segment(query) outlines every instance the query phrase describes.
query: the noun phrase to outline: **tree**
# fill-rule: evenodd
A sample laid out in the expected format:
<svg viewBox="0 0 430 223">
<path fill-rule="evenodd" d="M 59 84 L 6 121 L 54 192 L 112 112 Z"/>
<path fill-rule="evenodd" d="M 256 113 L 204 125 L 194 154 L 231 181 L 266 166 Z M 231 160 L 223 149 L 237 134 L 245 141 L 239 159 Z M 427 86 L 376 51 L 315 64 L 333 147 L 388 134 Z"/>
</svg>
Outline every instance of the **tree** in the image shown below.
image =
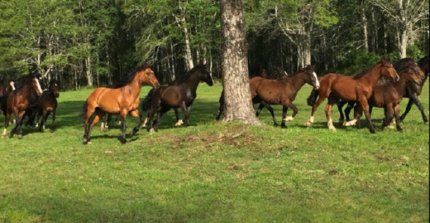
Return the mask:
<svg viewBox="0 0 430 223">
<path fill-rule="evenodd" d="M 222 32 L 224 40 L 223 44 L 222 65 L 223 80 L 224 85 L 225 107 L 225 114 L 224 121 L 240 120 L 250 124 L 259 124 L 259 122 L 255 115 L 251 99 L 251 93 L 249 87 L 248 68 L 246 38 L 242 0 L 221 0 L 221 22 Z"/>
<path fill-rule="evenodd" d="M 416 38 L 416 34 L 418 31 L 416 24 L 421 21 L 428 20 L 429 14 L 429 4 L 428 0 L 424 0 L 420 1 L 416 0 L 411 1 L 409 0 L 398 0 L 394 1 L 390 0 L 369 0 L 370 3 L 377 7 L 390 18 L 391 18 L 397 28 L 398 38 L 399 39 L 398 44 L 399 49 L 401 58 L 407 57 L 407 48 L 410 43 L 414 42 L 414 38 Z M 427 29 L 428 32 L 428 26 Z"/>
</svg>

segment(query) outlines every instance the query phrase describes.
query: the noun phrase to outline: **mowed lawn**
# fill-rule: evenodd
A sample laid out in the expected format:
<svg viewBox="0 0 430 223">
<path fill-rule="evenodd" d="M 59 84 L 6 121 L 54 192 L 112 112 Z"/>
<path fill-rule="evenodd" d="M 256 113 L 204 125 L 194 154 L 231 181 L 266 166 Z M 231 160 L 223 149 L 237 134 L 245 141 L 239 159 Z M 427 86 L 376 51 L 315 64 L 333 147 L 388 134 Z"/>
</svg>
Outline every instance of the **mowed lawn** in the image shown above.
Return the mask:
<svg viewBox="0 0 430 223">
<path fill-rule="evenodd" d="M 221 87 L 218 83 L 213 88 L 201 83 L 198 89 L 198 96 L 191 110 L 191 125 L 187 127 L 174 127 L 174 114 L 172 110 L 163 117 L 159 131 L 152 134 L 143 129 L 125 145 L 121 145 L 117 138 L 120 133 L 119 128 L 113 128 L 107 132 L 100 132 L 99 125 L 92 132 L 92 144 L 82 145 L 83 128 L 80 119 L 83 102 L 91 90 L 61 92 L 55 131 L 43 133 L 24 127 L 24 139 L 0 138 L 0 222 L 429 222 L 429 125 L 423 123 L 418 109 L 414 106 L 402 125 L 404 132 L 389 129 L 381 130 L 382 109 L 374 109 L 373 118 L 378 133 L 370 135 L 363 117 L 361 128 L 336 126 L 339 130 L 334 134 L 326 128 L 324 109 L 325 102 L 318 110 L 314 125 L 308 128 L 303 125 L 309 116 L 310 108 L 305 101 L 312 87 L 306 85 L 299 93 L 295 102 L 299 110 L 297 118 L 288 123 L 288 128 L 273 127 L 268 110 L 264 110 L 260 118 L 264 125 L 256 127 L 235 123 L 227 124 L 215 121 Z M 428 81 L 420 98 L 429 116 Z M 138 122 L 129 117 L 127 132 Z M 280 121 L 280 106 L 275 106 L 278 121 Z M 146 86 L 142 88 L 142 98 L 150 88 Z M 336 121 L 338 116 L 337 109 L 333 109 Z M 402 111 L 407 101 L 403 100 Z M 0 126 L 3 127 L 3 115 Z"/>
</svg>

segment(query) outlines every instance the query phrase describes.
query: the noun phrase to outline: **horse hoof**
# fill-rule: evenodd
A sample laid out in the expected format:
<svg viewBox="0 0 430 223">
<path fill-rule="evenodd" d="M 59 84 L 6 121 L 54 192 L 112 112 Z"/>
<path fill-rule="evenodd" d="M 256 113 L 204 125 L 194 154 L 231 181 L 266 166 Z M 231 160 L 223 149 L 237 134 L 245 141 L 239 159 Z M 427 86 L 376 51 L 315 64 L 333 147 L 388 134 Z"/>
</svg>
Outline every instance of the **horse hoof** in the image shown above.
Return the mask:
<svg viewBox="0 0 430 223">
<path fill-rule="evenodd" d="M 119 139 L 122 144 L 125 144 L 127 141 L 125 138 L 121 137 Z"/>
<path fill-rule="evenodd" d="M 307 121 L 305 124 L 305 126 L 309 127 L 313 124 L 311 122 Z"/>
<path fill-rule="evenodd" d="M 182 126 L 184 123 L 181 119 L 179 120 L 175 123 L 175 126 Z"/>
<path fill-rule="evenodd" d="M 294 117 L 290 116 L 288 116 L 283 120 L 288 121 L 293 121 L 294 119 Z"/>
<path fill-rule="evenodd" d="M 83 141 L 84 146 L 85 145 L 89 143 L 89 140 L 88 140 L 84 138 Z"/>
</svg>

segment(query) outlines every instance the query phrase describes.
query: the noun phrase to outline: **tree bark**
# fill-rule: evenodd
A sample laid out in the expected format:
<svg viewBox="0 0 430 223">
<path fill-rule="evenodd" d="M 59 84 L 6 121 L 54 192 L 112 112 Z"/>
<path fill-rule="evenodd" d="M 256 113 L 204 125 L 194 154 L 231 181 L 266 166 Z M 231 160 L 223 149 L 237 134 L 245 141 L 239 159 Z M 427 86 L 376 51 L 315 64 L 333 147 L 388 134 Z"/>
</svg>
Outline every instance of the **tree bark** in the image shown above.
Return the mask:
<svg viewBox="0 0 430 223">
<path fill-rule="evenodd" d="M 364 45 L 366 52 L 369 52 L 368 37 L 368 26 L 367 17 L 366 15 L 364 5 L 362 8 L 362 17 L 363 29 L 363 33 L 364 41 L 363 39 Z"/>
<path fill-rule="evenodd" d="M 230 121 L 237 120 L 242 121 L 248 124 L 260 124 L 259 120 L 256 118 L 251 99 L 251 94 L 249 86 L 248 70 L 247 53 L 246 40 L 242 0 L 221 0 L 221 19 L 222 31 L 224 40 L 223 44 L 222 69 L 224 84 L 225 108 L 225 114 L 224 121 Z"/>
<path fill-rule="evenodd" d="M 87 85 L 90 87 L 94 86 L 93 85 L 93 76 L 91 70 L 91 59 L 89 55 L 85 60 L 86 70 Z"/>
</svg>

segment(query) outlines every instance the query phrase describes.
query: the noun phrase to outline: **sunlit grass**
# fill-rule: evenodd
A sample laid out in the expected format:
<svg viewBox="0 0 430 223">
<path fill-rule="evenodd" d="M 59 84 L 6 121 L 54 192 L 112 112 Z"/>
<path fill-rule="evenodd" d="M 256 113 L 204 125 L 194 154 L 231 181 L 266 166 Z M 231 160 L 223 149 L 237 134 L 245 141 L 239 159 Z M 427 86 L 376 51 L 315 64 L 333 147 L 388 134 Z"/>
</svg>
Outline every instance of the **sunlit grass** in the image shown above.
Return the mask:
<svg viewBox="0 0 430 223">
<path fill-rule="evenodd" d="M 269 113 L 264 110 L 260 118 L 264 125 L 259 127 L 246 126 L 239 123 L 227 124 L 215 121 L 221 87 L 218 83 L 213 88 L 203 84 L 198 88 L 198 96 L 191 111 L 190 127 L 174 127 L 174 112 L 169 112 L 163 118 L 158 133 L 150 134 L 143 129 L 125 145 L 121 145 L 117 138 L 120 133 L 118 127 L 102 133 L 96 127 L 92 132 L 92 144 L 82 145 L 83 128 L 80 119 L 83 102 L 91 90 L 61 92 L 59 104 L 56 130 L 42 133 L 26 128 L 23 139 L 0 138 L 0 221 L 11 222 L 259 222 L 428 222 L 429 126 L 422 122 L 418 109 L 414 107 L 402 126 L 404 130 L 401 134 L 395 130 L 378 128 L 376 134 L 370 134 L 364 121 L 361 128 L 347 128 L 339 127 L 336 133 L 330 133 L 326 127 L 323 106 L 319 108 L 314 126 L 308 128 L 303 126 L 311 111 L 305 100 L 311 89 L 306 85 L 300 92 L 295 102 L 300 111 L 297 118 L 288 124 L 288 128 L 273 127 Z M 428 115 L 428 83 L 421 98 Z M 374 109 L 375 126 L 380 126 L 381 109 Z M 136 123 L 131 117 L 127 123 L 129 132 Z M 280 120 L 280 107 L 275 105 L 278 122 Z M 142 97 L 147 93 L 148 87 L 142 89 Z"/>
</svg>

